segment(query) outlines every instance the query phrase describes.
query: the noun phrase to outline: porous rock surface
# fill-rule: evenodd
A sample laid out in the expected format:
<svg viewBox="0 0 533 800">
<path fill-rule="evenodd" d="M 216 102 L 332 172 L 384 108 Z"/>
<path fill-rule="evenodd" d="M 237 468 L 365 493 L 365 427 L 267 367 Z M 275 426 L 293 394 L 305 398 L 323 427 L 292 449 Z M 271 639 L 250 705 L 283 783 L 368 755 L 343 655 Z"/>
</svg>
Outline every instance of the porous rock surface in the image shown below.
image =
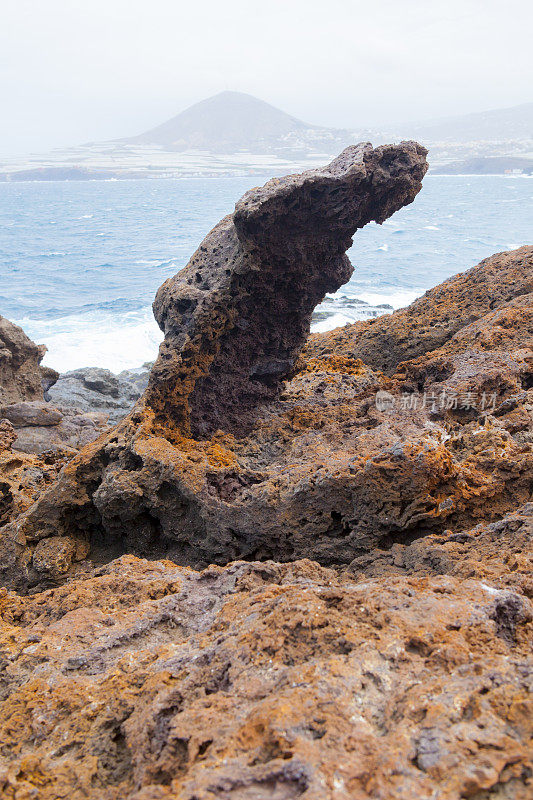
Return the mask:
<svg viewBox="0 0 533 800">
<path fill-rule="evenodd" d="M 0 792 L 5 800 L 70 798 L 74 800 L 292 800 L 410 800 L 414 798 L 527 800 L 531 795 L 533 762 L 531 681 L 532 614 L 530 601 L 521 593 L 451 576 L 370 578 L 358 583 L 306 560 L 288 564 L 239 562 L 198 573 L 163 561 L 149 562 L 125 555 L 86 579 L 24 598 L 5 590 L 0 594 L 1 626 L 0 719 Z"/>
<path fill-rule="evenodd" d="M 310 336 L 306 352 L 319 357 L 332 354 L 362 359 L 365 363 L 390 375 L 394 373 L 401 362 L 413 360 L 452 342 L 456 350 L 463 350 L 464 333 L 468 333 L 480 349 L 489 349 L 483 341 L 484 327 L 487 322 L 493 322 L 490 312 L 495 309 L 512 309 L 522 302 L 526 311 L 530 306 L 530 298 L 533 291 L 533 250 L 529 245 L 512 251 L 495 254 L 465 272 L 456 275 L 430 290 L 406 308 L 367 322 L 359 322 L 325 334 L 314 334 Z M 504 334 L 513 335 L 513 325 L 505 323 L 499 326 L 500 345 Z M 525 333 L 523 323 L 517 326 L 517 336 L 524 339 Z"/>
<path fill-rule="evenodd" d="M 56 408 L 49 403 L 41 401 L 26 401 L 0 407 L 0 418 L 11 424 L 16 432 L 12 446 L 14 450 L 27 453 L 42 454 L 55 450 L 70 451 L 72 456 L 80 449 L 97 438 L 104 431 L 109 429 L 108 414 L 93 412 L 84 412 L 72 407 Z"/>
<path fill-rule="evenodd" d="M 21 328 L 0 315 L 0 405 L 43 399 L 43 390 L 49 388 L 57 378 L 58 374 L 50 368 L 41 366 L 41 361 L 47 349 L 44 345 L 36 345 L 24 332 Z"/>
<path fill-rule="evenodd" d="M 238 235 L 238 213 L 215 228 L 186 269 L 159 293 L 155 308 L 167 336 L 145 397 L 125 421 L 69 461 L 67 451 L 30 456 L 13 450 L 19 431 L 56 431 L 65 420 L 42 426 L 44 409 L 18 402 L 0 425 L 0 583 L 0 654 L 0 796 L 9 800 L 334 800 L 529 800 L 533 791 L 533 580 L 533 505 L 530 488 L 533 460 L 533 247 L 497 255 L 430 292 L 410 308 L 378 320 L 310 337 L 299 355 L 304 322 L 318 285 L 349 268 L 341 255 L 328 262 L 328 278 L 319 274 L 302 227 L 320 187 L 335 190 L 330 169 L 308 178 L 301 176 L 269 185 L 238 204 L 253 233 Z M 254 280 L 285 280 L 281 249 L 271 235 L 272 223 L 286 236 L 294 284 L 298 257 L 310 276 L 309 287 L 299 286 L 291 319 L 289 289 L 275 307 L 286 328 L 258 347 L 261 325 L 253 332 Z M 358 193 L 404 181 L 403 166 L 423 153 L 410 146 L 353 152 Z M 92 390 L 103 395 L 114 381 L 95 373 Z M 256 312 L 263 323 L 275 324 L 267 307 Z M 341 192 L 335 220 L 351 198 Z M 224 279 L 226 263 L 237 267 L 228 284 Z M 258 241 L 271 256 L 262 265 Z M 294 237 L 286 232 L 293 212 Z"/>
<path fill-rule="evenodd" d="M 353 270 L 345 252 L 351 245 L 354 232 L 372 220 L 381 223 L 398 209 L 414 200 L 427 168 L 425 149 L 411 141 L 397 146 L 384 146 L 374 149 L 368 143 L 348 148 L 325 168 L 269 181 L 264 187 L 248 191 L 237 204 L 234 213 L 221 221 L 208 235 L 186 267 L 159 289 L 154 304 L 154 315 L 166 335 L 150 377 L 146 402 L 165 431 L 170 426 L 201 439 L 220 429 L 237 434 L 250 428 L 258 407 L 276 396 L 280 380 L 293 372 L 295 360 L 308 335 L 312 312 L 325 295 L 347 282 Z"/>
<path fill-rule="evenodd" d="M 59 471 L 65 464 L 69 457 L 68 453 L 59 449 L 40 456 L 28 455 L 16 452 L 13 448 L 17 438 L 17 432 L 8 420 L 0 420 L 0 527 L 17 517 L 31 506 L 44 490 L 50 486 L 57 478 Z"/>
<path fill-rule="evenodd" d="M 291 380 L 286 382 L 279 397 L 262 407 L 251 433 L 238 437 L 221 432 L 206 440 L 155 436 L 139 412 L 140 424 L 133 416 L 106 441 L 104 454 L 100 443 L 66 467 L 60 479 L 27 514 L 3 532 L 5 584 L 21 586 L 39 585 L 47 574 L 34 570 L 29 556 L 40 539 L 71 536 L 91 543 L 91 559 L 103 561 L 126 550 L 149 556 L 166 556 L 186 564 L 226 563 L 229 557 L 290 559 L 311 556 L 325 565 L 371 560 L 376 552 L 391 554 L 425 536 L 447 537 L 500 519 L 530 501 L 533 452 L 532 335 L 533 297 L 523 293 L 460 327 L 440 348 L 398 365 L 396 374 L 388 376 L 346 353 L 335 341 L 340 338 L 350 346 L 351 327 L 310 337 Z M 492 259 L 500 264 L 499 280 L 514 285 L 518 263 L 521 276 L 533 273 L 532 247 Z M 483 276 L 487 262 L 464 274 L 469 283 L 479 271 L 479 286 L 491 291 Z M 459 398 L 456 407 L 445 408 L 439 398 Z M 404 311 L 387 318 L 392 330 L 397 315 L 403 329 Z M 392 401 L 383 408 L 376 401 L 380 392 Z M 79 568 L 61 561 L 65 576 Z M 101 481 L 103 458 L 109 461 Z M 14 546 L 14 536 L 25 536 Z"/>
<path fill-rule="evenodd" d="M 0 543 L 4 583 L 24 587 L 51 577 L 33 562 L 33 550 L 42 539 L 70 537 L 90 543 L 90 557 L 99 562 L 125 551 L 152 556 L 167 555 L 184 564 L 224 563 L 237 556 L 290 559 L 309 554 L 325 562 L 353 557 L 355 539 L 364 550 L 382 532 L 368 531 L 368 521 L 353 533 L 344 517 L 353 506 L 350 474 L 354 442 L 347 438 L 344 423 L 380 379 L 357 361 L 313 363 L 293 379 L 284 402 L 278 398 L 282 379 L 296 372 L 296 360 L 308 333 L 312 310 L 327 291 L 333 291 L 349 278 L 352 268 L 344 253 L 355 230 L 371 220 L 382 221 L 417 195 L 426 169 L 425 149 L 410 142 L 395 146 L 349 148 L 326 168 L 268 182 L 265 187 L 248 192 L 237 204 L 235 212 L 216 226 L 193 256 L 188 266 L 160 288 L 153 308 L 165 336 L 144 397 L 125 421 L 68 465 L 55 488 L 43 496 L 30 513 L 3 532 Z M 340 445 L 333 473 L 316 460 Z M 390 433 L 377 432 L 377 445 L 381 447 Z M 329 393 L 320 388 L 331 382 Z M 358 424 L 352 434 L 362 433 Z"/>
</svg>

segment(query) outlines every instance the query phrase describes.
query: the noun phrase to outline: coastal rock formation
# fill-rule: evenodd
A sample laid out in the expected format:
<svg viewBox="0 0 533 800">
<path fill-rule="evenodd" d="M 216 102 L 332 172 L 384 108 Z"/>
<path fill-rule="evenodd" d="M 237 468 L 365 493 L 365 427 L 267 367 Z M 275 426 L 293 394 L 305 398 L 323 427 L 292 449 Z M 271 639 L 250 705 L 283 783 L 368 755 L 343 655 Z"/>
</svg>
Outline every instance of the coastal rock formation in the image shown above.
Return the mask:
<svg viewBox="0 0 533 800">
<path fill-rule="evenodd" d="M 342 571 L 361 580 L 367 577 L 386 577 L 397 575 L 421 577 L 425 576 L 450 575 L 462 579 L 479 579 L 497 588 L 514 588 L 533 600 L 533 503 L 528 503 L 493 523 L 479 525 L 470 530 L 454 532 L 448 529 L 441 534 L 428 535 L 408 544 L 396 543 L 389 550 L 376 549 L 356 558 Z"/>
<path fill-rule="evenodd" d="M 0 527 L 4 525 L 21 514 L 29 508 L 46 488 L 50 486 L 57 478 L 59 472 L 68 459 L 68 454 L 63 451 L 49 452 L 42 456 L 24 455 L 13 450 L 17 437 L 17 430 L 6 420 L 0 420 Z"/>
<path fill-rule="evenodd" d="M 45 400 L 22 401 L 3 405 L 0 402 L 0 417 L 12 423 L 16 431 L 13 449 L 21 452 L 40 454 L 55 450 L 74 454 L 128 414 L 147 386 L 150 364 L 138 369 L 127 370 L 117 375 L 108 370 L 96 368 L 86 368 L 59 375 L 56 383 L 45 391 Z"/>
<path fill-rule="evenodd" d="M 531 500 L 531 477 L 533 466 L 533 392 L 531 380 L 533 297 L 528 293 L 494 300 L 490 282 L 483 279 L 487 261 L 462 276 L 467 283 L 476 285 L 479 308 L 494 306 L 485 313 L 470 314 L 439 348 L 400 365 L 390 378 L 342 351 L 357 344 L 358 325 L 310 337 L 291 380 L 286 382 L 280 396 L 261 408 L 251 433 L 238 437 L 221 431 L 207 440 L 157 436 L 138 410 L 108 437 L 66 467 L 59 482 L 12 528 L 5 528 L 1 539 L 10 554 L 4 558 L 4 583 L 15 586 L 40 585 L 44 572 L 35 570 L 28 556 L 42 538 L 69 537 L 90 543 L 90 558 L 102 562 L 125 551 L 201 566 L 213 561 L 223 563 L 234 557 L 287 560 L 311 556 L 325 565 L 371 563 L 381 553 L 391 554 L 423 537 L 448 537 L 498 520 Z M 533 274 L 533 248 L 495 257 L 501 283 L 516 286 L 517 264 L 524 282 Z M 405 330 L 405 311 L 398 311 L 386 319 L 392 333 L 397 318 L 400 329 Z M 62 562 L 63 575 L 76 573 L 81 564 Z M 462 278 L 454 278 L 459 295 Z M 367 322 L 363 332 L 377 325 Z"/>
<path fill-rule="evenodd" d="M 145 364 L 142 368 L 126 370 L 118 374 L 114 374 L 110 370 L 98 368 L 83 368 L 60 374 L 57 381 L 46 393 L 45 399 L 62 410 L 73 409 L 83 413 L 105 413 L 110 423 L 116 423 L 128 414 L 145 390 L 147 385 L 151 364 Z"/>
<path fill-rule="evenodd" d="M 124 550 L 152 556 L 170 555 L 180 563 L 226 562 L 235 556 L 291 558 L 309 553 L 325 562 L 353 557 L 355 539 L 364 550 L 377 534 L 350 528 L 343 516 L 353 512 L 350 472 L 355 442 L 345 439 L 355 403 L 364 403 L 364 391 L 375 392 L 377 376 L 357 363 L 311 365 L 293 385 L 288 403 L 277 399 L 282 380 L 295 372 L 296 359 L 308 333 L 313 308 L 324 295 L 348 279 L 352 268 L 344 253 L 356 228 L 373 219 L 379 222 L 416 197 L 426 168 L 425 150 L 413 142 L 373 149 L 368 144 L 346 149 L 329 167 L 278 180 L 247 193 L 229 216 L 211 232 L 183 271 L 160 288 L 153 309 L 165 335 L 144 399 L 121 425 L 69 464 L 55 488 L 9 530 L 3 531 L 3 582 L 23 586 L 41 581 L 43 573 L 28 556 L 43 538 L 68 537 L 90 543 L 91 559 L 106 560 Z M 339 384 L 343 400 L 332 414 L 323 380 Z M 333 472 L 326 467 L 321 478 L 316 456 L 340 447 Z M 389 434 L 380 430 L 372 447 L 382 447 Z M 299 409 L 304 396 L 310 397 L 310 414 Z M 293 432 L 302 437 L 291 453 Z"/>
<path fill-rule="evenodd" d="M 107 414 L 90 412 L 84 413 L 74 408 L 57 409 L 46 402 L 22 402 L 0 407 L 0 418 L 3 418 L 13 426 L 16 432 L 12 446 L 14 450 L 27 453 L 42 454 L 52 450 L 70 451 L 72 455 L 87 444 L 93 441 L 104 431 L 109 429 Z"/>
<path fill-rule="evenodd" d="M 165 336 L 149 380 L 146 403 L 166 437 L 170 429 L 202 440 L 219 430 L 238 434 L 250 429 L 259 407 L 275 397 L 282 379 L 293 373 L 295 361 L 308 335 L 313 310 L 327 292 L 335 291 L 349 279 L 353 269 L 345 253 L 352 243 L 354 232 L 371 221 L 384 222 L 393 212 L 414 200 L 426 170 L 425 150 L 415 143 L 373 148 L 368 144 L 348 148 L 326 168 L 270 181 L 264 187 L 247 192 L 237 204 L 234 214 L 223 219 L 208 235 L 186 267 L 159 289 L 154 304 L 154 315 Z"/>
<path fill-rule="evenodd" d="M 46 347 L 42 345 L 36 345 L 24 332 L 21 328 L 0 315 L 0 405 L 43 399 L 43 391 L 50 387 L 54 383 L 58 376 L 57 372 L 47 367 L 42 367 L 40 363 L 46 351 Z"/>
<path fill-rule="evenodd" d="M 482 333 L 479 326 L 472 330 L 467 327 L 485 317 L 488 322 L 490 312 L 495 309 L 506 308 L 511 301 L 522 299 L 527 304 L 528 298 L 533 292 L 533 250 L 529 245 L 516 250 L 493 255 L 469 270 L 454 276 L 426 293 L 406 308 L 367 322 L 360 322 L 323 334 L 311 334 L 305 350 L 309 356 L 318 357 L 334 355 L 362 359 L 365 363 L 390 375 L 394 373 L 401 362 L 414 359 L 453 341 L 457 351 L 465 348 L 464 336 L 455 336 L 461 330 L 470 333 L 478 346 L 488 349 L 482 342 Z M 524 339 L 523 326 L 518 325 L 515 336 Z M 506 325 L 508 336 L 512 331 L 512 325 Z"/>
<path fill-rule="evenodd" d="M 293 800 L 375 800 L 489 798 L 530 799 L 533 769 L 531 679 L 532 603 L 522 593 L 452 576 L 370 578 L 358 583 L 305 560 L 289 564 L 239 562 L 198 573 L 166 562 L 143 561 L 126 555 L 83 580 L 24 598 L 4 590 L 0 594 L 0 793 L 5 800 L 23 798 L 89 800 Z"/>
<path fill-rule="evenodd" d="M 166 336 L 145 394 L 118 427 L 105 431 L 107 415 L 89 412 L 95 405 L 118 416 L 125 409 L 128 382 L 145 379 L 86 368 L 67 375 L 58 390 L 62 403 L 20 398 L 0 402 L 0 633 L 0 796 L 9 800 L 297 800 L 411 800 L 415 797 L 443 800 L 529 800 L 533 789 L 533 499 L 533 247 L 496 255 L 388 317 L 307 338 L 313 304 L 352 270 L 343 252 L 356 225 L 385 216 L 414 197 L 425 169 L 423 149 L 409 142 L 398 147 L 350 149 L 326 169 L 274 182 L 247 194 L 208 236 L 184 271 L 161 287 L 153 307 Z M 104 432 L 73 459 L 68 442 L 88 440 Z"/>
</svg>

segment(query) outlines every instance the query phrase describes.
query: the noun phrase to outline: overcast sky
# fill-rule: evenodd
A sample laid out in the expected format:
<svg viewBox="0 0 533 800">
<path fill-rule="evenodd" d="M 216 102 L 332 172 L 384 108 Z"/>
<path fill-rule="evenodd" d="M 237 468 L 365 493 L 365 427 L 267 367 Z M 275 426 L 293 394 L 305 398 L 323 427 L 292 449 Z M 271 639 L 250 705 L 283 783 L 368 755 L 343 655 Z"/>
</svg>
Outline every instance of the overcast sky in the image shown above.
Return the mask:
<svg viewBox="0 0 533 800">
<path fill-rule="evenodd" d="M 529 0 L 266 0 L 32 0 L 1 0 L 0 57 L 0 100 L 3 118 L 0 128 L 0 155 L 38 151 L 89 141 L 133 135 L 162 122 L 195 102 L 227 88 L 251 93 L 311 123 L 343 127 L 354 127 L 396 121 L 418 120 L 532 102 L 533 64 L 532 57 L 533 3 Z"/>
</svg>

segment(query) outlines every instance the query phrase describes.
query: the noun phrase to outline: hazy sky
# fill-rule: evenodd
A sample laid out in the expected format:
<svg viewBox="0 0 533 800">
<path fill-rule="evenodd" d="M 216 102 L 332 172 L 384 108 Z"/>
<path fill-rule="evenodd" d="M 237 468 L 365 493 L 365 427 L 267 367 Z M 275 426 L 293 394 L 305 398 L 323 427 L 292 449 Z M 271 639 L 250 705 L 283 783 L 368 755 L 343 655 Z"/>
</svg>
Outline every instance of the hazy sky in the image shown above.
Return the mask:
<svg viewBox="0 0 533 800">
<path fill-rule="evenodd" d="M 0 156 L 135 134 L 158 124 L 194 102 L 228 88 L 253 94 L 311 123 L 345 127 L 405 120 L 416 120 L 513 105 L 533 101 L 533 63 L 532 58 L 533 2 L 527 0 L 260 0 L 36 0 L 0 0 L 0 100 L 3 117 L 0 132 Z"/>
</svg>

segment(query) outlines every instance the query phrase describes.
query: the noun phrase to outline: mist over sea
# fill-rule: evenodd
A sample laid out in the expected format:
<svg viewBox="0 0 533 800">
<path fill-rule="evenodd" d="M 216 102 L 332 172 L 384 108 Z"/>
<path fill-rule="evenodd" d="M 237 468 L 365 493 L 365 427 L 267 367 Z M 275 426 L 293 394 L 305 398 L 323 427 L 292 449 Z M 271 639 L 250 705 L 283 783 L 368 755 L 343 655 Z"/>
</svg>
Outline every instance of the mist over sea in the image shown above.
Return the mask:
<svg viewBox="0 0 533 800">
<path fill-rule="evenodd" d="M 160 283 L 184 266 L 206 233 L 224 215 L 231 212 L 237 199 L 250 187 L 267 179 L 245 177 L 174 180 L 0 183 L 0 314 L 18 323 L 36 341 L 50 348 L 44 362 L 61 371 L 87 366 L 103 366 L 115 371 L 138 366 L 155 357 L 161 336 L 151 312 L 151 302 Z M 350 282 L 317 309 L 313 330 L 324 330 L 358 319 L 365 319 L 401 307 L 449 276 L 467 269 L 493 253 L 532 243 L 533 180 L 520 176 L 428 176 L 415 203 L 397 213 L 382 226 L 372 224 L 357 233 L 349 255 L 356 270 Z"/>
</svg>

